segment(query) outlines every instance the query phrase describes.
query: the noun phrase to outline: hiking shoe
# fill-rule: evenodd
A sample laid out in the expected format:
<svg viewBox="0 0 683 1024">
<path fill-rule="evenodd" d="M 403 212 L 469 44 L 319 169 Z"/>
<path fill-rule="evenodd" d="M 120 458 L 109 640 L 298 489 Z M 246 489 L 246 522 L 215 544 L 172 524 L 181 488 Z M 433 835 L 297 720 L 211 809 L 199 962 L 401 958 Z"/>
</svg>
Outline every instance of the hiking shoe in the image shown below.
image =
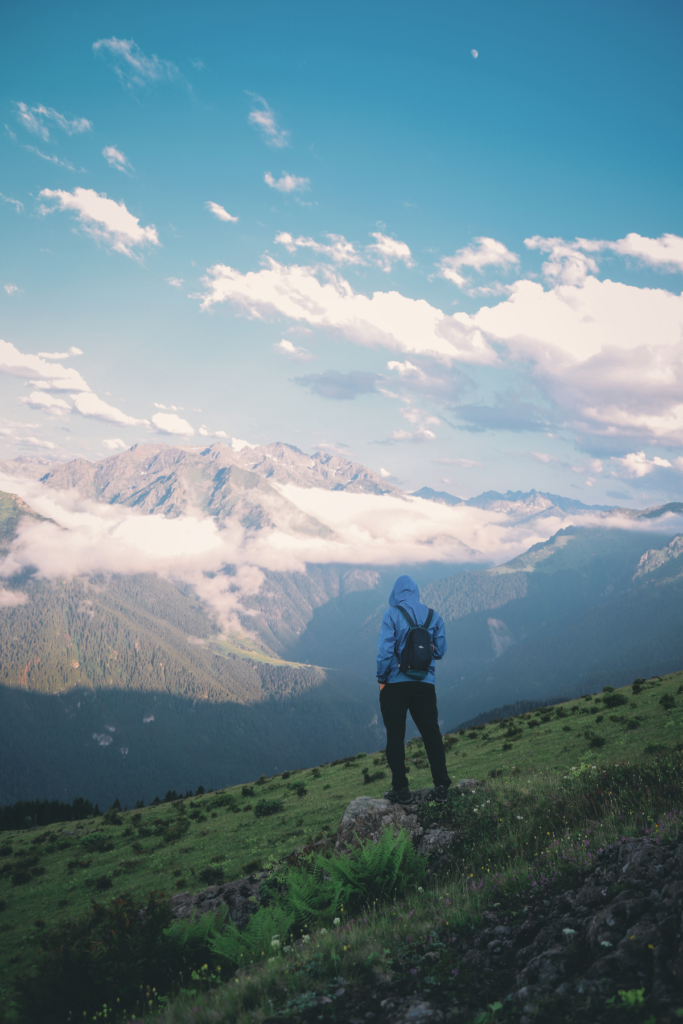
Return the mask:
<svg viewBox="0 0 683 1024">
<path fill-rule="evenodd" d="M 385 799 L 387 799 L 393 803 L 406 804 L 413 802 L 413 798 L 409 788 L 405 787 L 404 789 L 398 791 L 393 788 L 385 794 Z"/>
<path fill-rule="evenodd" d="M 448 791 L 449 787 L 441 785 L 434 788 L 432 796 L 435 801 L 441 803 L 446 803 L 448 799 Z"/>
</svg>

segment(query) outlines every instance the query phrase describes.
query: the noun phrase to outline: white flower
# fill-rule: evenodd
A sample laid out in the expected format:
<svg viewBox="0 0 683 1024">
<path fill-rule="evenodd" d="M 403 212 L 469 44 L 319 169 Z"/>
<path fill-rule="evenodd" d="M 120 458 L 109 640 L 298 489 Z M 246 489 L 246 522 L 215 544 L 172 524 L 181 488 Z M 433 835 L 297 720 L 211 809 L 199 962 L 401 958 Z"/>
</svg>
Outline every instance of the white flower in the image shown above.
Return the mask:
<svg viewBox="0 0 683 1024">
<path fill-rule="evenodd" d="M 327 929 L 326 928 L 322 928 L 319 930 L 319 934 L 324 935 L 328 934 L 327 933 Z"/>
<path fill-rule="evenodd" d="M 563 934 L 567 936 L 571 936 L 576 934 L 576 930 L 568 927 L 563 929 L 562 930 Z"/>
<path fill-rule="evenodd" d="M 277 937 L 273 937 L 271 941 L 271 948 L 276 951 L 280 949 L 281 945 L 280 939 Z"/>
<path fill-rule="evenodd" d="M 310 943 L 310 936 L 311 935 L 307 934 L 302 936 L 302 942 L 306 944 Z"/>
<path fill-rule="evenodd" d="M 417 889 L 418 892 L 421 893 L 424 891 L 423 888 L 424 887 L 419 886 Z"/>
<path fill-rule="evenodd" d="M 518 815 L 516 816 L 518 820 L 524 820 L 523 817 L 523 816 Z"/>
<path fill-rule="evenodd" d="M 603 947 L 607 948 L 611 948 L 613 944 L 607 940 L 602 940 L 601 945 Z"/>
<path fill-rule="evenodd" d="M 333 925 L 338 928 L 341 923 L 341 920 L 338 916 L 333 919 Z"/>
</svg>

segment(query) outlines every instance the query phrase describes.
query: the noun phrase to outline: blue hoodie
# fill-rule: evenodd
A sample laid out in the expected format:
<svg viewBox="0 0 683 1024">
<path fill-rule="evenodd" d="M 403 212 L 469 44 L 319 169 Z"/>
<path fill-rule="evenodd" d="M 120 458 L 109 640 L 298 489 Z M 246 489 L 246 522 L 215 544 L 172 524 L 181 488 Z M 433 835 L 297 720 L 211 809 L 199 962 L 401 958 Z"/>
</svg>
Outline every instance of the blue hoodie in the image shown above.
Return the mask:
<svg viewBox="0 0 683 1024">
<path fill-rule="evenodd" d="M 377 661 L 377 676 L 379 682 L 393 683 L 412 680 L 400 671 L 400 657 L 410 628 L 402 613 L 398 610 L 399 606 L 405 608 L 415 623 L 421 625 L 425 623 L 428 613 L 428 607 L 421 603 L 418 586 L 410 576 L 404 575 L 397 579 L 389 599 L 390 608 L 384 613 L 378 642 Z M 440 660 L 447 651 L 444 622 L 440 615 L 435 612 L 428 628 L 432 639 L 435 660 Z M 423 682 L 435 683 L 435 666 L 433 661 Z"/>
</svg>

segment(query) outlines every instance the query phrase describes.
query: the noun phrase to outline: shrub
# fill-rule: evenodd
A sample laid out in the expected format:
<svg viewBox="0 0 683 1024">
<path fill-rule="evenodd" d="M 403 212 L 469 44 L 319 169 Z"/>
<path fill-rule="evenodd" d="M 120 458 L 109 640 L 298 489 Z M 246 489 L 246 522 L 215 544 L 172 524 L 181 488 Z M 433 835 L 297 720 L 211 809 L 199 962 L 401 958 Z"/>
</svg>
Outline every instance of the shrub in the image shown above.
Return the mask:
<svg viewBox="0 0 683 1024">
<path fill-rule="evenodd" d="M 199 872 L 199 879 L 209 885 L 218 885 L 224 880 L 225 872 L 222 867 L 214 865 L 208 865 Z"/>
<path fill-rule="evenodd" d="M 128 894 L 113 900 L 107 907 L 94 902 L 88 913 L 74 920 L 63 922 L 43 933 L 35 972 L 20 978 L 18 985 L 20 1016 L 22 1020 L 44 1024 L 64 1024 L 70 1019 L 90 1017 L 118 995 L 122 1010 L 132 1011 L 138 1002 L 140 985 L 145 984 L 165 988 L 172 972 L 168 944 L 163 941 L 163 930 L 170 922 L 172 915 L 164 894 L 152 893 L 146 902 L 137 903 Z"/>
<path fill-rule="evenodd" d="M 292 792 L 296 794 L 297 797 L 302 798 L 307 794 L 308 790 L 303 782 L 297 782 L 290 785 L 290 787 Z"/>
<path fill-rule="evenodd" d="M 259 857 L 242 866 L 242 869 L 246 875 L 252 874 L 261 870 L 262 868 L 262 861 Z"/>
<path fill-rule="evenodd" d="M 613 691 L 606 694 L 604 702 L 605 707 L 614 708 L 628 704 L 628 698 L 624 694 L 617 691 Z"/>
<path fill-rule="evenodd" d="M 632 730 L 630 731 L 637 730 L 640 726 L 640 722 L 635 719 L 630 719 L 627 723 L 627 730 Z"/>
<path fill-rule="evenodd" d="M 258 801 L 254 808 L 254 813 L 256 817 L 263 817 L 275 814 L 283 810 L 283 804 L 281 800 L 270 800 L 264 799 Z"/>
<path fill-rule="evenodd" d="M 254 791 L 253 786 L 243 785 L 241 792 L 243 797 L 254 797 Z"/>
<path fill-rule="evenodd" d="M 675 698 L 670 694 L 665 694 L 660 698 L 659 703 L 665 710 L 669 710 L 674 707 L 675 703 Z"/>
</svg>

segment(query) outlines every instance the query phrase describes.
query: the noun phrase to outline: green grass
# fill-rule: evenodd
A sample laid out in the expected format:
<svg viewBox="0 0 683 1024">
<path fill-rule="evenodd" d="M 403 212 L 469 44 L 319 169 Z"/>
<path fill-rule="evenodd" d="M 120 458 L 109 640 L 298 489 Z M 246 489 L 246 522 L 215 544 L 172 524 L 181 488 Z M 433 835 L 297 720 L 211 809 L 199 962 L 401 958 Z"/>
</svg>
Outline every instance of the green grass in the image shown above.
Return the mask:
<svg viewBox="0 0 683 1024">
<path fill-rule="evenodd" d="M 230 654 L 251 661 L 289 668 L 308 668 L 312 666 L 280 659 L 267 651 L 253 640 L 253 638 L 239 635 L 223 637 L 206 641 L 207 646 L 213 651 L 220 655 Z"/>
<path fill-rule="evenodd" d="M 364 784 L 363 768 L 372 774 L 387 769 L 382 755 L 360 754 L 344 763 L 288 773 L 252 784 L 253 794 L 243 795 L 241 786 L 182 801 L 183 809 L 171 803 L 77 823 L 0 834 L 0 989 L 10 993 L 15 975 L 32 962 L 42 929 L 85 912 L 94 897 L 104 902 L 124 891 L 142 901 L 153 889 L 167 893 L 204 888 L 201 873 L 207 869 L 228 880 L 240 878 L 257 863 L 267 868 L 297 848 L 335 832 L 347 803 L 358 795 L 380 796 L 390 786 L 390 777 Z M 555 801 L 554 792 L 572 785 L 572 769 L 584 764 L 602 766 L 636 764 L 657 746 L 673 749 L 683 739 L 683 672 L 647 682 L 637 695 L 630 686 L 616 692 L 628 700 L 612 710 L 604 705 L 606 694 L 570 702 L 556 707 L 446 737 L 447 761 L 452 778 L 487 778 L 489 806 L 476 813 L 465 796 L 454 806 L 465 836 L 456 881 L 448 899 L 461 901 L 450 913 L 450 919 L 477 910 L 479 897 L 469 891 L 467 879 L 514 868 L 515 858 L 530 862 L 554 845 L 555 853 L 586 833 L 586 821 L 599 822 L 604 840 L 629 826 L 611 793 L 597 807 Z M 410 742 L 407 752 L 412 789 L 431 784 L 421 740 Z M 260 801 L 282 803 L 281 811 L 260 817 L 254 812 Z M 358 937 L 358 949 L 377 948 L 377 936 Z M 633 811 L 648 818 L 647 806 L 633 799 Z M 432 916 L 438 908 L 438 893 L 429 895 Z M 605 740 L 603 746 L 590 746 L 595 737 Z M 377 918 L 378 934 L 388 926 Z M 671 707 L 660 704 L 665 695 Z"/>
</svg>

